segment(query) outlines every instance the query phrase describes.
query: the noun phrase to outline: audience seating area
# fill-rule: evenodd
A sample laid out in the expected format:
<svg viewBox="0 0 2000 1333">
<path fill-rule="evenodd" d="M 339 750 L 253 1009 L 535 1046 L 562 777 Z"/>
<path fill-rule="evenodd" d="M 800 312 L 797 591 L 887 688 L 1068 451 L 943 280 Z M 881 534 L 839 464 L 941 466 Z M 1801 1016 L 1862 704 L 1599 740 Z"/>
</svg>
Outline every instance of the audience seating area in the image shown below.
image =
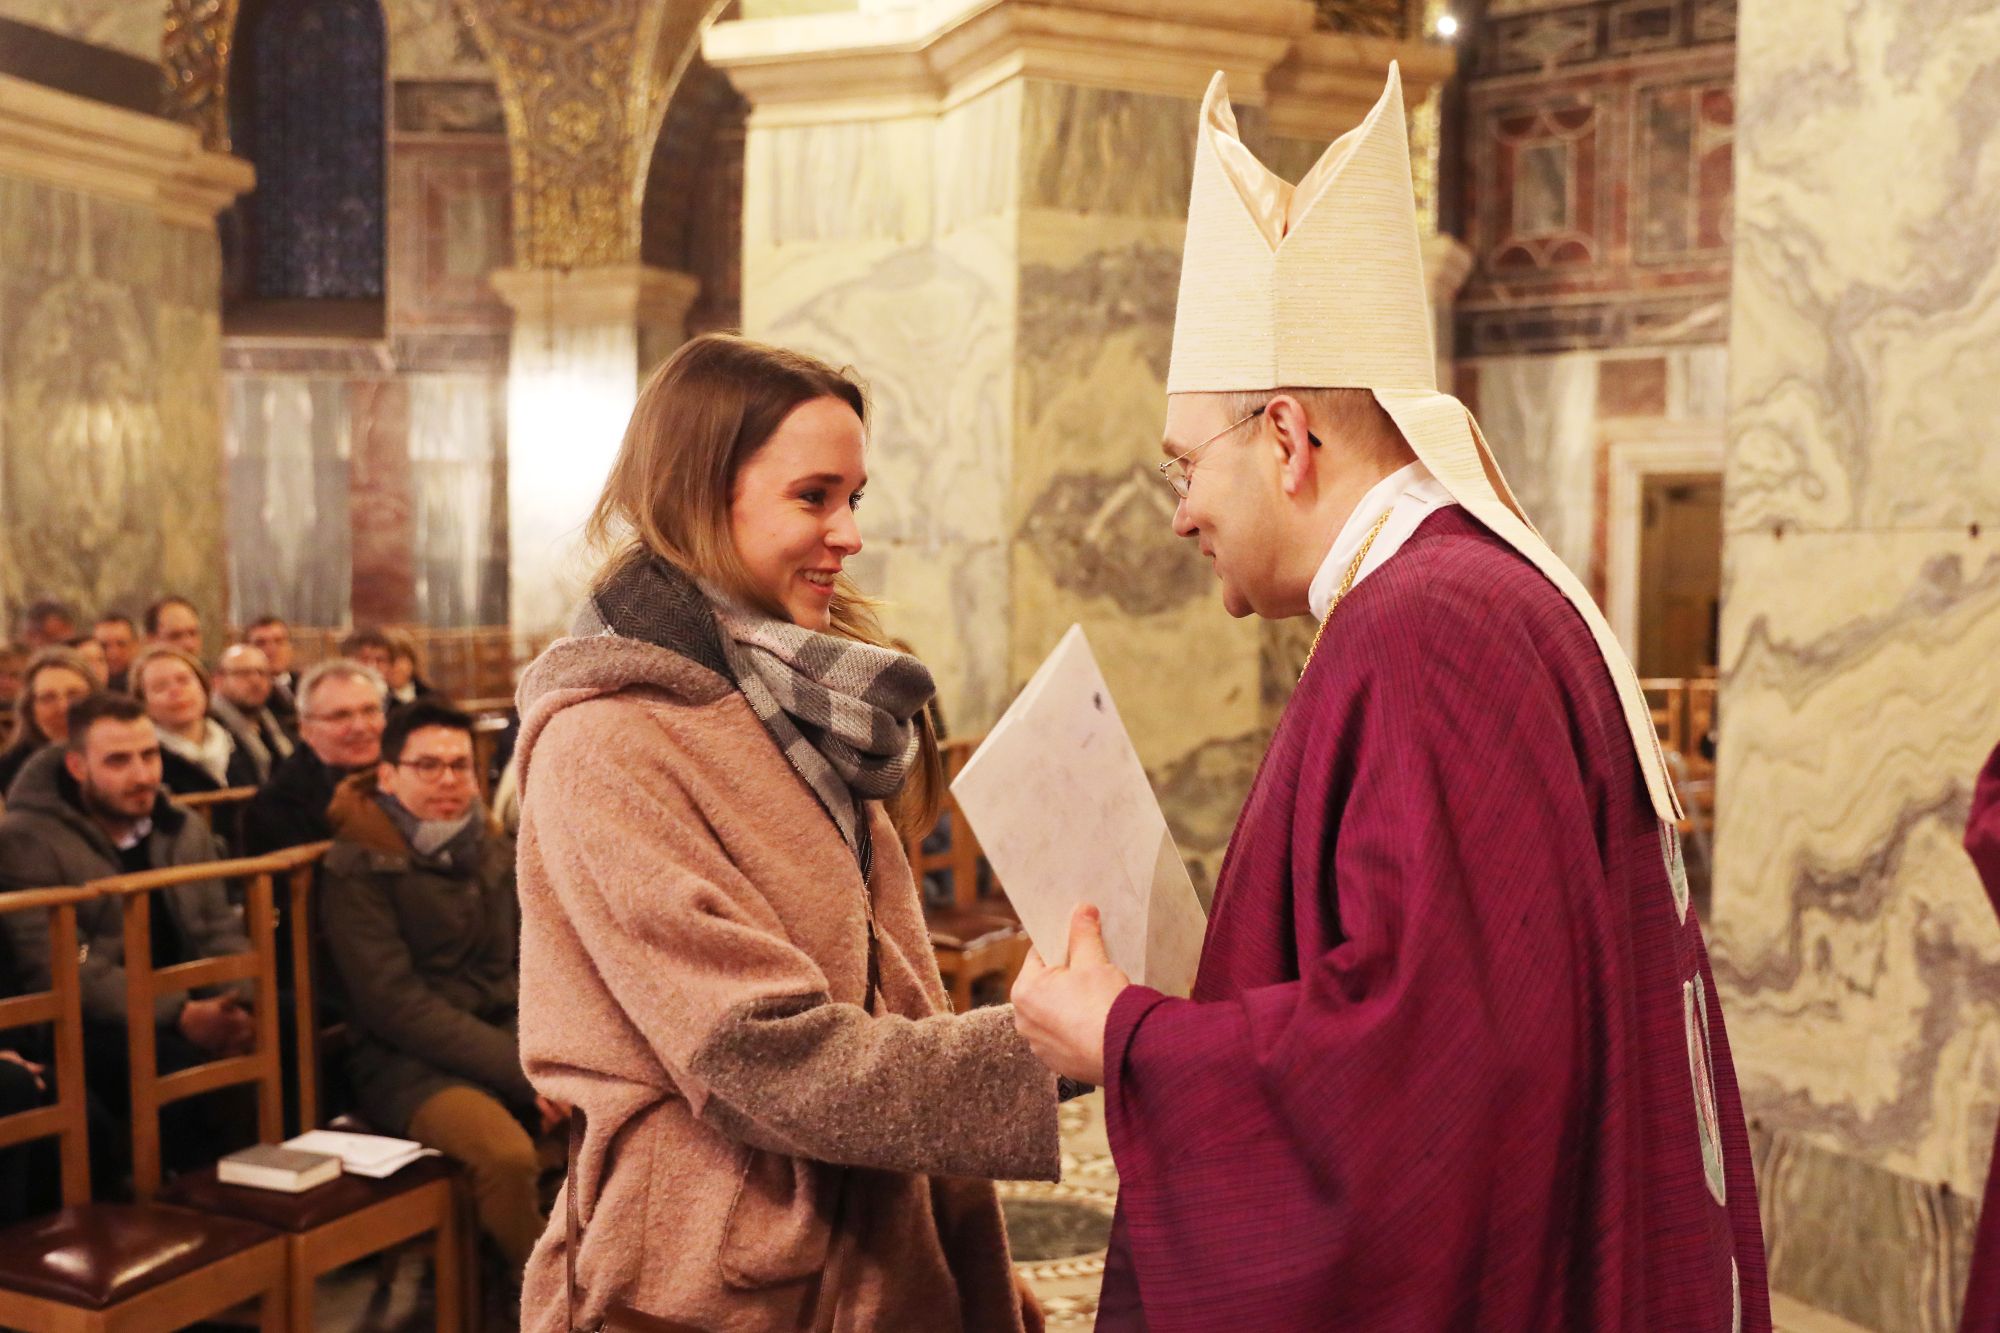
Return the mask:
<svg viewBox="0 0 2000 1333">
<path fill-rule="evenodd" d="M 223 1185 L 212 1162 L 169 1164 L 175 1143 L 163 1139 L 162 1117 L 188 1099 L 230 1092 L 255 1103 L 243 1139 L 272 1143 L 321 1124 L 361 1130 L 328 1093 L 347 1034 L 340 1022 L 323 1022 L 323 969 L 314 908 L 315 870 L 329 843 L 254 858 L 240 857 L 101 879 L 83 885 L 0 894 L 0 911 L 49 914 L 53 981 L 47 993 L 0 999 L 0 1037 L 45 1061 L 48 1087 L 43 1104 L 0 1117 L 0 1152 L 48 1143 L 43 1171 L 60 1175 L 60 1208 L 0 1229 L 0 1326 L 58 1330 L 166 1329 L 215 1320 L 295 1333 L 313 1329 L 315 1279 L 361 1258 L 421 1244 L 435 1256 L 434 1315 L 439 1330 L 477 1327 L 480 1299 L 478 1231 L 464 1174 L 442 1157 L 427 1158 L 382 1181 L 352 1175 L 297 1196 Z M 940 968 L 955 1008 L 1003 998 L 1030 945 L 970 830 L 949 797 L 934 831 L 905 849 L 926 892 L 926 911 Z M 84 1056 L 77 913 L 81 904 L 115 901 L 125 957 L 127 1096 L 130 1170 L 124 1179 L 92 1182 L 90 1070 Z M 481 777 L 514 718 L 512 691 L 517 672 L 545 644 L 502 630 L 412 631 L 428 683 L 473 714 Z M 255 1032 L 249 1050 L 162 1073 L 156 1051 L 155 997 L 220 985 L 249 987 Z M 151 948 L 160 892 L 206 879 L 228 882 L 251 951 L 154 967 Z M 246 786 L 175 796 L 175 801 L 218 831 L 234 830 L 258 789 Z M 296 672 L 333 653 L 341 632 L 294 627 Z M 963 740 L 943 747 L 948 774 L 956 775 L 977 745 Z M 220 855 L 240 852 L 224 838 Z"/>
</svg>

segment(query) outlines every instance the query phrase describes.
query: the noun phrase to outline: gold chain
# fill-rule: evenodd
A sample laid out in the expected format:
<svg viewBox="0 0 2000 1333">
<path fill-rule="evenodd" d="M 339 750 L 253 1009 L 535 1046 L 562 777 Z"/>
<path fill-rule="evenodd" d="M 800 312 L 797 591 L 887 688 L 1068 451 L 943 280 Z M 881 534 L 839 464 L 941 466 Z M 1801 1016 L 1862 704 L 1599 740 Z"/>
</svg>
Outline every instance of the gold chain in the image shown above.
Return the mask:
<svg viewBox="0 0 2000 1333">
<path fill-rule="evenodd" d="M 1367 534 L 1345 572 L 1343 579 L 1319 625 L 1300 671 L 1301 680 L 1317 650 L 1335 611 L 1351 590 L 1373 543 L 1393 513 L 1393 506 L 1379 517 Z"/>
</svg>

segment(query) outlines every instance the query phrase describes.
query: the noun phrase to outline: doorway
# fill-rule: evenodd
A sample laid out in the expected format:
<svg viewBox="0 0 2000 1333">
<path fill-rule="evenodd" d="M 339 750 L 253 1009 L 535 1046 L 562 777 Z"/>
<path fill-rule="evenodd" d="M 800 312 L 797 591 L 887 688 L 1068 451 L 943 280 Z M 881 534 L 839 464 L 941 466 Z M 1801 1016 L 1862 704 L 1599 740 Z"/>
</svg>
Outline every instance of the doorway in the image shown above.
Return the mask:
<svg viewBox="0 0 2000 1333">
<path fill-rule="evenodd" d="M 1646 475 L 1643 482 L 1638 581 L 1637 667 L 1641 676 L 1690 679 L 1714 675 L 1717 662 L 1722 538 L 1722 483 L 1719 474 Z"/>
</svg>

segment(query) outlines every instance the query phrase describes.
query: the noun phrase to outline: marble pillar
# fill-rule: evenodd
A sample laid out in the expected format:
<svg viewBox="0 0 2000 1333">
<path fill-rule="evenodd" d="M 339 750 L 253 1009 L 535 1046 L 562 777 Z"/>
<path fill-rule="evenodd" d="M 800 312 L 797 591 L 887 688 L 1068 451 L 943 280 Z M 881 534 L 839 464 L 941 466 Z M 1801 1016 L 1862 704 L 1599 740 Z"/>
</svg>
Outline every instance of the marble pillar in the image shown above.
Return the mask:
<svg viewBox="0 0 2000 1333">
<path fill-rule="evenodd" d="M 169 589 L 192 598 L 212 625 L 225 623 L 218 245 L 214 213 L 251 182 L 248 164 L 203 150 L 193 129 L 0 75 L 0 122 L 7 124 L 8 151 L 0 165 L 0 597 L 12 612 L 35 595 L 61 596 L 91 613 L 114 606 L 134 611 Z"/>
<path fill-rule="evenodd" d="M 2000 342 L 2000 254 L 1988 219 L 2000 203 L 2000 123 L 1991 112 L 2000 77 L 2000 14 L 1982 0 L 1862 0 L 1833 10 L 1801 0 L 1745 0 L 1741 7 L 1730 443 L 1727 470 L 1715 954 L 1747 1110 L 1762 1126 L 1765 1205 L 1775 1288 L 1872 1329 L 1929 1331 L 1955 1327 L 1973 1216 L 2000 1111 L 2000 928 L 1959 845 L 1972 778 L 2000 733 L 2000 451 L 1990 443 L 2000 390 L 1991 370 Z"/>
<path fill-rule="evenodd" d="M 731 21 L 710 29 L 703 53 L 750 101 L 744 209 L 744 331 L 852 366 L 871 389 L 871 483 L 856 571 L 890 625 L 930 663 L 954 734 L 981 735 L 1071 623 L 1083 623 L 1204 893 L 1309 634 L 1226 617 L 1203 562 L 1171 533 L 1172 497 L 1156 470 L 1198 100 L 1216 68 L 1228 70 L 1246 134 L 1275 167 L 1295 178 L 1374 101 L 1389 58 L 1400 58 L 1414 97 L 1450 70 L 1451 55 L 1431 47 L 1315 32 L 1309 3 L 1176 1 L 1169 14 L 1144 17 L 1112 0 L 1050 5 L 969 2 L 962 5 L 863 4 L 857 13 Z"/>
<path fill-rule="evenodd" d="M 517 632 L 541 633 L 565 628 L 598 558 L 581 536 L 631 414 L 640 379 L 663 349 L 678 344 L 699 285 L 690 276 L 636 265 L 568 270 L 504 270 L 492 274 L 492 283 L 515 312 L 507 388 L 507 535 L 509 556 L 510 622 Z"/>
</svg>

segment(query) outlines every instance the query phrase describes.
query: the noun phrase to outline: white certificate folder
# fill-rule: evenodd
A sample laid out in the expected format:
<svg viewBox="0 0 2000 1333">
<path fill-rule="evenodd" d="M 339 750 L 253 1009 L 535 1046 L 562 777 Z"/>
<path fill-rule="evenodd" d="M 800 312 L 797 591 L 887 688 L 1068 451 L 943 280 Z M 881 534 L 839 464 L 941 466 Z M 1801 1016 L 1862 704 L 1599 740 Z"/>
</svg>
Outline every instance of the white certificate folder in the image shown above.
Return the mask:
<svg viewBox="0 0 2000 1333">
<path fill-rule="evenodd" d="M 1080 626 L 1072 626 L 951 785 L 953 794 L 1041 957 L 1054 966 L 1066 960 L 1070 911 L 1081 902 L 1099 907 L 1108 954 L 1134 981 L 1180 997 L 1191 989 L 1206 928 L 1205 915 L 1149 782 Z"/>
</svg>

